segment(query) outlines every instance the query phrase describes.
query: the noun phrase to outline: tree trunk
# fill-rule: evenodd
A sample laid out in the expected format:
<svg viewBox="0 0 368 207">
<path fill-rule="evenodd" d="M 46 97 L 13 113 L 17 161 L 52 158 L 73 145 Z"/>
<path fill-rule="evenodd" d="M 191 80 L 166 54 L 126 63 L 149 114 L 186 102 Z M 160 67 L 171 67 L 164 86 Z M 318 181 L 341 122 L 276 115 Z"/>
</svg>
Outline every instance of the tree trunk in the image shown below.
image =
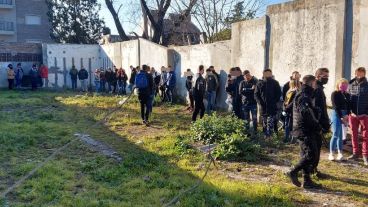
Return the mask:
<svg viewBox="0 0 368 207">
<path fill-rule="evenodd" d="M 126 34 L 119 19 L 119 17 L 113 6 L 113 4 L 111 0 L 105 0 L 105 2 L 111 14 L 112 15 L 117 29 L 120 37 L 123 40 L 121 41 L 126 41 L 130 40 L 128 36 Z"/>
</svg>

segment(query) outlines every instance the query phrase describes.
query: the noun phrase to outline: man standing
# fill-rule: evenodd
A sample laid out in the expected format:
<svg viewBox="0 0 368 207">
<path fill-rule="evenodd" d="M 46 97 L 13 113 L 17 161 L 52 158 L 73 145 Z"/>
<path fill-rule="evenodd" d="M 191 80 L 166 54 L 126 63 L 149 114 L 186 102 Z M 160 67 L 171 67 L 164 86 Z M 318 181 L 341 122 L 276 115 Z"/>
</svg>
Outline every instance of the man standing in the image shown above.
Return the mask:
<svg viewBox="0 0 368 207">
<path fill-rule="evenodd" d="M 303 187 L 307 189 L 320 187 L 311 180 L 311 174 L 314 166 L 317 161 L 318 163 L 319 150 L 317 144 L 317 140 L 319 135 L 318 131 L 322 129 L 319 123 L 317 111 L 320 111 L 314 107 L 312 98 L 314 93 L 314 90 L 317 86 L 316 79 L 313 75 L 308 75 L 303 78 L 303 85 L 300 93 L 296 95 L 294 103 L 293 112 L 293 136 L 298 139 L 301 151 L 301 158 L 299 162 L 286 174 L 291 180 L 294 185 L 301 187 L 301 184 L 298 179 L 298 172 L 302 170 L 304 179 Z"/>
<path fill-rule="evenodd" d="M 206 70 L 206 81 L 207 89 L 206 87 L 207 97 L 207 103 L 208 101 L 207 110 L 207 114 L 210 115 L 212 111 L 214 111 L 215 108 L 216 92 L 219 85 L 218 79 L 217 78 L 215 74 L 214 75 L 212 71 L 210 68 Z"/>
<path fill-rule="evenodd" d="M 78 73 L 78 77 L 81 83 L 81 87 L 83 92 L 87 92 L 87 83 L 88 75 L 89 75 L 86 69 L 84 68 L 82 68 Z"/>
<path fill-rule="evenodd" d="M 135 78 L 137 73 L 136 67 L 135 69 L 132 65 L 130 67 L 131 73 L 129 81 L 129 85 L 128 88 L 131 92 L 132 94 L 133 92 L 133 87 L 135 82 Z"/>
<path fill-rule="evenodd" d="M 20 88 L 22 84 L 22 80 L 24 75 L 23 67 L 22 69 L 21 63 L 18 63 L 17 65 L 16 74 L 16 78 L 15 76 L 16 82 L 16 88 Z"/>
<path fill-rule="evenodd" d="M 356 77 L 350 82 L 349 92 L 351 95 L 351 103 L 352 113 L 349 118 L 349 124 L 351 128 L 352 132 L 353 155 L 348 158 L 350 159 L 357 160 L 360 154 L 359 143 L 358 130 L 360 126 L 362 133 L 362 153 L 363 157 L 364 165 L 368 166 L 368 84 L 366 76 L 366 69 L 363 67 L 359 67 L 361 68 L 356 69 L 355 73 Z"/>
<path fill-rule="evenodd" d="M 161 68 L 161 77 L 159 89 L 161 92 L 161 101 L 164 102 L 165 102 L 167 98 L 166 96 L 166 92 L 167 76 L 167 70 L 163 65 Z"/>
<path fill-rule="evenodd" d="M 172 104 L 173 102 L 173 92 L 176 85 L 176 75 L 174 70 L 170 65 L 168 68 L 169 71 L 167 75 L 167 82 L 166 87 L 167 87 L 166 91 L 167 101 Z"/>
<path fill-rule="evenodd" d="M 203 102 L 205 94 L 206 88 L 206 82 L 204 78 L 203 79 L 204 70 L 204 66 L 202 65 L 200 65 L 198 71 L 198 76 L 195 82 L 194 88 L 193 89 L 194 105 L 194 109 L 192 117 L 192 121 L 195 122 L 197 118 L 198 114 L 200 114 L 200 118 L 202 119 L 204 115 L 205 111 L 205 107 Z"/>
<path fill-rule="evenodd" d="M 257 103 L 254 96 L 254 92 L 258 81 L 254 76 L 253 77 L 247 69 L 243 73 L 244 79 L 240 84 L 239 88 L 239 92 L 241 97 L 242 103 L 242 107 L 243 115 L 245 122 L 245 126 L 248 131 L 250 127 L 249 127 L 251 119 L 252 116 L 253 130 L 255 134 L 257 131 Z"/>
<path fill-rule="evenodd" d="M 32 90 L 36 90 L 38 85 L 39 76 L 39 72 L 36 65 L 37 64 L 33 64 L 31 69 L 29 73 L 31 78 L 31 80 Z"/>
<path fill-rule="evenodd" d="M 140 71 L 136 76 L 135 82 L 135 86 L 138 90 L 138 98 L 140 103 L 141 111 L 141 116 L 143 124 L 148 125 L 149 123 L 148 121 L 151 110 L 150 101 L 150 97 L 152 93 L 153 95 L 153 80 L 152 75 L 149 74 L 149 68 L 147 65 L 143 65 L 141 70 Z"/>
<path fill-rule="evenodd" d="M 270 138 L 274 131 L 274 120 L 277 113 L 277 104 L 280 100 L 281 94 L 281 89 L 279 83 L 275 80 L 273 78 L 271 69 L 265 69 L 263 72 L 263 80 L 259 81 L 255 89 L 255 98 L 257 102 L 260 106 L 262 118 L 263 126 L 263 131 L 266 138 Z"/>
<path fill-rule="evenodd" d="M 329 70 L 326 68 L 320 68 L 316 70 L 315 76 L 317 80 L 317 87 L 315 91 L 314 92 L 314 107 L 319 108 L 320 112 L 320 114 L 319 121 L 322 128 L 319 134 L 317 137 L 318 157 L 317 161 L 314 166 L 313 171 L 313 172 L 317 174 L 315 175 L 320 178 L 325 177 L 325 175 L 318 171 L 317 168 L 319 163 L 321 147 L 322 147 L 322 139 L 323 133 L 328 133 L 330 130 L 330 120 L 327 112 L 327 108 L 326 97 L 324 91 L 324 85 L 328 84 L 329 76 Z"/>
<path fill-rule="evenodd" d="M 40 70 L 40 74 L 42 81 L 43 86 L 46 88 L 48 87 L 48 67 L 46 65 L 42 64 L 41 65 Z"/>
<path fill-rule="evenodd" d="M 77 88 L 77 87 L 78 71 L 74 65 L 73 65 L 69 73 L 71 78 L 72 86 L 72 90 L 76 90 Z"/>
<path fill-rule="evenodd" d="M 239 88 L 240 84 L 244 79 L 241 69 L 238 67 L 236 67 L 233 69 L 237 75 L 238 73 L 239 75 L 233 78 L 236 78 L 234 79 L 231 87 L 232 87 L 233 101 L 232 100 L 233 107 L 233 111 L 235 114 L 239 119 L 243 119 L 243 117 L 241 105 L 241 97 L 239 93 Z"/>
</svg>

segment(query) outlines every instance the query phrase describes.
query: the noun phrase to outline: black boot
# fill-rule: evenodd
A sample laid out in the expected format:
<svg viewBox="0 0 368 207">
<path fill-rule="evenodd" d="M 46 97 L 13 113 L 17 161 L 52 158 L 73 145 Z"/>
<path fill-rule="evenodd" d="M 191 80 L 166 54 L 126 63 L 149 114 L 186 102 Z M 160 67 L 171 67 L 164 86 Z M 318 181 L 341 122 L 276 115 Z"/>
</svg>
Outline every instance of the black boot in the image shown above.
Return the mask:
<svg viewBox="0 0 368 207">
<path fill-rule="evenodd" d="M 299 180 L 298 179 L 298 173 L 294 170 L 292 169 L 288 172 L 284 174 L 291 180 L 291 181 L 295 186 L 300 187 L 301 187 L 301 184 Z"/>
<path fill-rule="evenodd" d="M 318 189 L 322 187 L 321 185 L 316 183 L 312 181 L 309 174 L 305 175 L 304 174 L 304 178 L 303 187 L 305 189 Z"/>
</svg>

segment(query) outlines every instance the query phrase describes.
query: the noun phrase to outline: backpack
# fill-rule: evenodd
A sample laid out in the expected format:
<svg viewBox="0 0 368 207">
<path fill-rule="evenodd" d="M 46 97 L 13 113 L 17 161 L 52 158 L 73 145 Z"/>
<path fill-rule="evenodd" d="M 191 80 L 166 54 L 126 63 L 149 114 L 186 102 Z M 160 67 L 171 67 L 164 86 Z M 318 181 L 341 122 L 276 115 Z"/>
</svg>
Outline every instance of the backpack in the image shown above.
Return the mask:
<svg viewBox="0 0 368 207">
<path fill-rule="evenodd" d="M 144 89 L 148 87 L 148 80 L 146 74 L 147 73 L 141 72 L 137 74 L 135 78 L 135 84 L 136 88 L 140 89 Z"/>
</svg>

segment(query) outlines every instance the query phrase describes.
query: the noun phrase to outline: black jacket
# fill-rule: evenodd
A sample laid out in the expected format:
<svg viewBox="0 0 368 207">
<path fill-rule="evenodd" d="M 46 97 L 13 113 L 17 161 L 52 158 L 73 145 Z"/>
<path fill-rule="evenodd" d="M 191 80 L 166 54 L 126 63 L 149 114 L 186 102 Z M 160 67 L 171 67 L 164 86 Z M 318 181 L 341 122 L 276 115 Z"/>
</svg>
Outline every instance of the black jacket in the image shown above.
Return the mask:
<svg viewBox="0 0 368 207">
<path fill-rule="evenodd" d="M 313 94 L 314 100 L 314 107 L 319 108 L 321 115 L 319 121 L 324 131 L 329 131 L 330 127 L 330 121 L 327 110 L 326 96 L 325 96 L 323 84 L 321 82 L 317 81 L 317 87 L 314 91 L 314 96 Z"/>
<path fill-rule="evenodd" d="M 112 83 L 112 82 L 116 81 L 116 76 L 114 72 L 112 71 L 106 71 L 105 75 L 106 79 L 106 80 L 108 83 Z"/>
<path fill-rule="evenodd" d="M 84 80 L 88 79 L 88 73 L 86 69 L 82 69 L 78 72 L 78 76 L 79 80 Z"/>
<path fill-rule="evenodd" d="M 312 98 L 314 91 L 310 86 L 303 85 L 301 92 L 297 94 L 294 100 L 293 111 L 293 128 L 292 135 L 297 138 L 300 137 L 309 137 L 314 134 L 320 132 L 321 128 L 319 121 L 319 111 L 321 110 L 316 109 L 313 105 L 313 98 Z"/>
<path fill-rule="evenodd" d="M 334 91 L 331 95 L 331 100 L 333 108 L 336 112 L 338 114 L 339 118 L 343 118 L 343 116 L 342 111 L 346 111 L 347 113 L 346 115 L 350 114 L 350 94 L 339 91 Z"/>
<path fill-rule="evenodd" d="M 207 88 L 207 92 L 210 92 L 217 91 L 217 90 L 219 83 L 217 78 L 215 74 L 211 73 L 207 75 L 206 80 Z"/>
<path fill-rule="evenodd" d="M 243 105 L 251 106 L 252 105 L 256 105 L 257 103 L 254 96 L 255 87 L 256 87 L 258 80 L 254 77 L 252 77 L 252 79 L 248 81 L 246 80 L 241 81 L 239 87 L 239 94 L 241 97 L 241 98 Z"/>
<path fill-rule="evenodd" d="M 368 115 L 368 83 L 366 78 L 359 82 L 354 78 L 354 79 L 350 81 L 349 94 L 350 92 L 351 98 L 351 107 L 352 113 L 356 114 L 357 115 Z"/>
<path fill-rule="evenodd" d="M 193 87 L 193 83 L 192 79 L 193 77 L 192 76 L 188 76 L 186 80 L 186 88 L 188 92 L 192 92 Z"/>
<path fill-rule="evenodd" d="M 129 83 L 133 85 L 134 85 L 135 81 L 135 77 L 136 77 L 137 72 L 134 68 L 134 70 L 132 70 L 130 80 L 129 78 Z"/>
<path fill-rule="evenodd" d="M 255 98 L 257 102 L 260 106 L 262 115 L 276 115 L 278 110 L 277 108 L 277 104 L 279 103 L 281 95 L 281 88 L 279 84 L 276 80 L 275 80 L 271 78 L 264 80 L 260 80 L 257 84 L 255 91 Z"/>
<path fill-rule="evenodd" d="M 204 78 L 203 79 L 202 75 L 198 75 L 200 76 L 196 79 L 195 84 L 193 90 L 193 97 L 196 99 L 203 99 L 205 95 L 206 89 L 206 82 Z"/>
</svg>

